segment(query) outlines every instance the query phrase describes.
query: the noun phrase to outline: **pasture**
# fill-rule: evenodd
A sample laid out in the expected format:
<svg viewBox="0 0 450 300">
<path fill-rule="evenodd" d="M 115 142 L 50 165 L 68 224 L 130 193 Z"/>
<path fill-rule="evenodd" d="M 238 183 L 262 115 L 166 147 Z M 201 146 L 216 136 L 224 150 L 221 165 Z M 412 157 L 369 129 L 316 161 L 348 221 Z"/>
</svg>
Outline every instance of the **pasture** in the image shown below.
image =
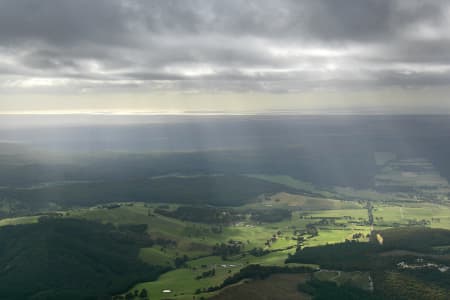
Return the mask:
<svg viewBox="0 0 450 300">
<path fill-rule="evenodd" d="M 227 278 L 249 264 L 259 264 L 269 266 L 284 266 L 287 255 L 295 253 L 297 247 L 314 247 L 328 244 L 341 243 L 347 240 L 368 241 L 367 237 L 370 232 L 367 210 L 363 201 L 349 201 L 284 193 L 262 196 L 258 201 L 234 209 L 245 216 L 242 220 L 221 226 L 221 230 L 217 232 L 213 231 L 214 224 L 209 224 L 182 220 L 155 213 L 161 206 L 169 210 L 175 210 L 180 206 L 175 204 L 121 203 L 114 203 L 87 208 L 72 209 L 60 212 L 52 217 L 83 219 L 113 224 L 118 227 L 132 224 L 137 225 L 145 225 L 146 231 L 152 239 L 160 239 L 174 241 L 173 245 L 156 245 L 141 248 L 137 257 L 146 264 L 172 268 L 172 270 L 161 275 L 156 281 L 139 283 L 132 287 L 129 292 L 140 291 L 145 288 L 152 299 L 196 299 L 212 297 L 218 295 L 218 291 L 207 291 L 218 286 Z M 373 204 L 374 226 L 376 230 L 400 226 L 425 226 L 450 229 L 450 208 L 444 205 L 428 203 L 388 203 L 378 202 Z M 277 222 L 257 222 L 247 215 L 248 211 L 257 211 L 277 208 L 291 211 L 290 217 Z M 353 282 L 358 285 L 367 287 L 367 274 L 318 274 L 321 280 L 334 281 L 339 284 L 343 282 Z M 215 245 L 236 241 L 241 243 L 239 253 L 222 257 L 213 253 Z M 39 215 L 1 220 L 0 226 L 26 224 L 38 222 Z M 259 256 L 250 253 L 254 249 L 265 251 Z M 175 260 L 187 256 L 180 265 L 176 265 Z M 313 226 L 317 232 L 313 234 L 306 229 Z M 227 287 L 222 297 L 227 297 Z"/>
</svg>

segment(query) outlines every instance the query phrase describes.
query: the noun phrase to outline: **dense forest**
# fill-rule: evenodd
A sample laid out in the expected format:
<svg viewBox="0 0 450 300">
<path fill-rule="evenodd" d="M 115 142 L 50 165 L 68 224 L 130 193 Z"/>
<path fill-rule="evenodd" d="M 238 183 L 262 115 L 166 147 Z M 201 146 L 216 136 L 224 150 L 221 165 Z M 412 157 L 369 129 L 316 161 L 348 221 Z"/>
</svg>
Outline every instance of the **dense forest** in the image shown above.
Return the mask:
<svg viewBox="0 0 450 300">
<path fill-rule="evenodd" d="M 72 219 L 63 219 L 41 218 L 38 224 L 10 226 L 0 228 L 0 267 L 0 282 L 1 298 L 5 300 L 20 300 L 24 299 L 37 300 L 53 300 L 110 299 L 111 295 L 124 291 L 136 282 L 156 279 L 159 274 L 165 270 L 160 267 L 146 265 L 137 259 L 138 250 L 144 246 L 150 246 L 155 244 L 148 236 L 131 231 L 97 223 Z"/>
<path fill-rule="evenodd" d="M 204 204 L 228 206 L 241 205 L 250 202 L 260 195 L 273 193 L 283 190 L 298 192 L 294 189 L 285 188 L 281 185 L 243 176 L 197 176 L 193 177 L 165 177 L 149 179 L 114 181 L 107 181 L 46 186 L 35 188 L 10 188 L 0 189 L 0 198 L 13 203 L 18 203 L 18 209 L 25 208 L 38 209 L 47 207 L 50 202 L 63 207 L 89 206 L 111 202 L 129 202 L 133 201 L 159 203 Z"/>
</svg>

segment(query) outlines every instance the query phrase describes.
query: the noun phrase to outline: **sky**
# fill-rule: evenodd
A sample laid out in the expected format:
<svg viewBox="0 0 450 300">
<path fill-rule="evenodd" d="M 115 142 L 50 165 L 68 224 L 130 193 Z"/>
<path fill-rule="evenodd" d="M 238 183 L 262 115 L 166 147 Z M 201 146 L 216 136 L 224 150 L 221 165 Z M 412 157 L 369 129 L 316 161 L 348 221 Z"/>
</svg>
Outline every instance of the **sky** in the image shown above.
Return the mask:
<svg viewBox="0 0 450 300">
<path fill-rule="evenodd" d="M 292 112 L 300 113 L 450 113 L 450 1 L 442 0 L 313 0 L 247 0 L 160 1 L 146 0 L 0 0 L 0 113 L 224 113 Z"/>
</svg>

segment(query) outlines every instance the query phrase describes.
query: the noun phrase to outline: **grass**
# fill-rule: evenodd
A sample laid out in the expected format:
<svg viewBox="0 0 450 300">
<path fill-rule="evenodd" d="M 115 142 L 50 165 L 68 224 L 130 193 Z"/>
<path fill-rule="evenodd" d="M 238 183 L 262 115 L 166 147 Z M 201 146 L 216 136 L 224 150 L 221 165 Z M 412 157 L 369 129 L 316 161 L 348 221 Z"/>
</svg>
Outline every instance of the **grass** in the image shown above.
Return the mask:
<svg viewBox="0 0 450 300">
<path fill-rule="evenodd" d="M 25 217 L 11 218 L 1 219 L 0 222 L 0 227 L 4 226 L 13 225 L 30 224 L 37 223 L 39 216 L 29 216 Z"/>
<path fill-rule="evenodd" d="M 283 185 L 289 188 L 293 188 L 302 191 L 313 193 L 326 199 L 328 198 L 332 199 L 334 198 L 350 200 L 354 201 L 357 200 L 386 201 L 411 201 L 410 196 L 406 194 L 396 193 L 381 193 L 374 190 L 373 189 L 359 190 L 348 187 L 332 187 L 328 189 L 322 189 L 315 186 L 310 183 L 293 178 L 289 176 L 281 175 L 253 174 L 246 175 L 249 177 Z M 392 154 L 386 153 L 380 153 L 378 159 L 378 164 L 389 164 L 393 159 Z M 382 174 L 378 174 L 379 177 Z"/>
<path fill-rule="evenodd" d="M 240 267 L 228 267 L 226 268 L 220 267 L 220 264 L 231 263 L 221 261 L 220 258 L 212 257 L 206 261 L 202 260 L 199 262 L 194 261 L 189 264 L 199 266 L 206 263 L 208 267 L 195 269 L 193 267 L 177 269 L 163 274 L 158 280 L 153 282 L 141 283 L 132 288 L 131 290 L 140 290 L 144 288 L 149 292 L 151 299 L 163 299 L 169 296 L 161 291 L 166 290 L 171 290 L 170 298 L 177 299 L 192 299 L 197 289 L 201 289 L 219 285 L 229 276 L 239 271 Z M 209 270 L 216 264 L 216 275 L 198 280 L 195 278 L 204 272 Z"/>
<path fill-rule="evenodd" d="M 247 264 L 278 265 L 283 265 L 289 253 L 293 253 L 296 249 L 276 251 L 261 257 L 254 257 L 250 255 L 232 257 L 225 261 L 216 256 L 208 256 L 212 245 L 232 239 L 242 241 L 245 247 L 244 252 L 258 246 L 264 248 L 265 241 L 280 229 L 282 236 L 268 249 L 275 250 L 296 245 L 296 241 L 292 240 L 294 228 L 304 229 L 307 223 L 315 223 L 324 218 L 338 218 L 335 222 L 346 226 L 318 225 L 319 235 L 306 240 L 304 247 L 312 247 L 326 244 L 339 243 L 352 238 L 353 233 L 363 233 L 364 237 L 371 229 L 367 226 L 359 226 L 344 219 L 343 216 L 351 216 L 353 221 L 367 220 L 367 210 L 355 202 L 355 208 L 324 210 L 307 210 L 294 211 L 292 218 L 281 222 L 266 224 L 257 224 L 245 222 L 224 228 L 222 233 L 218 234 L 210 233 L 208 225 L 185 222 L 152 213 L 157 204 L 152 205 L 137 203 L 131 206 L 124 206 L 114 209 L 95 208 L 73 211 L 68 215 L 117 224 L 148 224 L 148 231 L 151 235 L 174 239 L 178 244 L 176 248 L 168 248 L 163 250 L 157 246 L 141 249 L 139 256 L 141 260 L 150 264 L 155 264 L 172 266 L 174 257 L 186 254 L 190 259 L 185 267 L 168 272 L 162 275 L 157 281 L 140 283 L 133 287 L 131 291 L 147 288 L 151 299 L 192 299 L 197 289 L 203 290 L 221 284 L 225 278 L 237 272 Z M 404 217 L 413 218 L 422 218 L 441 217 L 441 225 L 446 225 L 445 216 L 450 214 L 450 208 L 430 204 L 420 208 L 413 205 L 402 208 Z M 383 222 L 392 222 L 400 217 L 400 206 L 377 205 L 374 210 L 374 217 L 384 216 Z M 198 280 L 194 279 L 199 275 L 213 268 L 216 268 L 216 275 Z M 341 281 L 358 281 L 342 274 Z M 217 292 L 212 293 L 202 293 L 201 296 L 215 296 Z M 288 196 L 284 200 L 284 204 L 294 200 Z M 161 292 L 166 289 L 171 289 L 170 295 Z M 339 208 L 340 203 L 332 202 L 334 208 Z M 308 206 L 309 199 L 303 199 Z M 366 278 L 360 281 L 366 283 Z"/>
<path fill-rule="evenodd" d="M 140 283 L 130 290 L 146 288 L 152 299 L 162 299 L 168 296 L 161 291 L 169 288 L 174 292 L 170 294 L 170 298 L 181 299 L 192 299 L 197 289 L 206 289 L 211 286 L 220 285 L 224 279 L 238 271 L 245 265 L 255 263 L 266 265 L 283 265 L 289 253 L 293 253 L 296 249 L 277 251 L 261 257 L 254 257 L 249 255 L 233 257 L 225 261 L 215 256 L 208 256 L 204 258 L 194 259 L 211 253 L 211 246 L 217 243 L 224 242 L 230 239 L 242 241 L 245 247 L 244 251 L 257 247 L 264 247 L 264 243 L 280 229 L 283 235 L 271 245 L 270 250 L 282 249 L 296 245 L 296 241 L 291 239 L 293 230 L 289 228 L 293 223 L 303 227 L 305 222 L 297 217 L 281 222 L 269 224 L 250 224 L 244 223 L 224 228 L 223 232 L 219 234 L 214 234 L 207 230 L 211 226 L 182 221 L 154 214 L 153 210 L 157 205 L 151 206 L 141 203 L 135 203 L 131 206 L 126 205 L 113 209 L 98 208 L 82 209 L 69 212 L 68 216 L 100 221 L 106 223 L 112 223 L 116 225 L 127 224 L 147 224 L 149 234 L 154 237 L 162 237 L 177 240 L 177 248 L 167 248 L 163 250 L 158 246 L 141 249 L 139 256 L 142 261 L 152 264 L 167 266 L 173 266 L 174 257 L 186 254 L 191 259 L 187 264 L 186 268 L 177 269 L 164 274 L 156 282 Z M 216 276 L 195 280 L 197 276 L 214 267 L 216 271 Z M 201 232 L 195 236 L 193 232 Z M 224 269 L 221 265 L 228 265 Z M 207 268 L 201 268 L 204 264 Z"/>
<path fill-rule="evenodd" d="M 339 243 L 351 238 L 356 233 L 362 233 L 365 237 L 370 231 L 369 226 L 363 224 L 368 220 L 367 211 L 362 203 L 322 198 L 315 198 L 284 193 L 280 193 L 243 208 L 267 208 L 267 204 L 289 208 L 293 211 L 291 218 L 275 223 L 267 223 L 257 224 L 248 220 L 234 225 L 224 227 L 222 233 L 212 233 L 210 225 L 183 221 L 155 214 L 154 209 L 160 205 L 139 203 L 124 204 L 120 207 L 112 209 L 98 207 L 70 210 L 65 213 L 66 217 L 93 220 L 117 225 L 130 224 L 147 224 L 149 234 L 154 238 L 160 237 L 176 241 L 178 246 L 163 248 L 157 245 L 140 249 L 139 258 L 148 264 L 166 266 L 173 266 L 175 257 L 185 255 L 189 257 L 186 267 L 177 269 L 163 274 L 157 281 L 140 283 L 133 287 L 131 291 L 144 288 L 148 290 L 151 299 L 192 299 L 197 289 L 202 290 L 212 286 L 220 285 L 224 279 L 239 271 L 243 267 L 248 264 L 277 265 L 282 266 L 289 254 L 296 249 L 284 250 L 289 247 L 295 246 L 297 242 L 293 238 L 295 229 L 305 229 L 307 224 L 316 224 L 320 235 L 313 237 L 308 237 L 302 246 L 313 247 L 326 244 Z M 450 208 L 443 205 L 420 203 L 395 204 L 375 203 L 373 212 L 375 219 L 376 227 L 393 227 L 395 222 L 406 226 L 409 220 L 434 219 L 429 226 L 450 229 Z M 231 239 L 241 241 L 244 245 L 244 252 L 259 247 L 277 251 L 261 257 L 255 257 L 249 254 L 232 257 L 227 260 L 211 255 L 212 246 Z M 366 274 L 341 274 L 334 280 L 339 283 L 348 282 L 358 282 L 362 285 L 367 282 Z M 32 223 L 37 221 L 38 216 L 0 220 L 0 226 Z M 281 237 L 268 248 L 263 244 L 278 231 L 282 232 Z M 196 277 L 212 268 L 216 268 L 216 276 L 196 280 Z M 333 223 L 322 225 L 317 224 L 323 219 L 335 219 Z M 216 293 L 203 293 L 199 296 L 214 296 Z M 168 295 L 161 292 L 166 289 L 174 291 Z M 336 276 L 331 273 L 325 276 Z"/>
<path fill-rule="evenodd" d="M 418 158 L 413 159 L 404 159 L 394 160 L 387 162 L 375 178 L 375 185 L 377 189 L 402 190 L 415 200 L 421 200 L 425 199 L 429 201 L 440 202 L 444 203 L 448 201 L 448 194 L 450 191 L 450 186 L 447 180 L 441 176 L 431 162 L 426 159 Z"/>
<path fill-rule="evenodd" d="M 423 202 L 405 192 L 399 193 L 383 193 L 373 190 L 357 190 L 346 187 L 333 187 L 326 191 L 307 183 L 288 176 L 278 175 L 249 174 L 249 177 L 283 185 L 288 188 L 320 195 L 315 197 L 282 192 L 260 196 L 259 200 L 235 209 L 259 209 L 284 208 L 292 211 L 292 217 L 281 222 L 260 224 L 247 220 L 231 226 L 224 226 L 222 233 L 212 233 L 210 225 L 178 220 L 153 213 L 160 204 L 127 203 L 113 209 L 98 207 L 75 209 L 66 212 L 66 217 L 93 220 L 116 225 L 133 224 L 146 224 L 148 233 L 153 238 L 162 238 L 176 241 L 176 247 L 162 247 L 158 245 L 139 249 L 139 259 L 151 265 L 167 266 L 174 267 L 174 258 L 186 255 L 190 257 L 185 266 L 165 273 L 155 281 L 138 283 L 130 291 L 147 289 L 151 299 L 191 299 L 202 296 L 216 296 L 218 292 L 196 295 L 196 291 L 219 285 L 228 277 L 234 274 L 248 264 L 272 265 L 283 266 L 288 255 L 294 252 L 297 241 L 293 240 L 295 229 L 304 230 L 308 224 L 313 224 L 318 228 L 319 236 L 311 237 L 307 235 L 302 247 L 314 247 L 327 244 L 340 243 L 352 238 L 355 233 L 360 233 L 365 237 L 370 231 L 368 224 L 368 212 L 364 207 L 367 200 L 372 200 L 374 207 L 375 229 L 383 229 L 399 225 L 406 226 L 412 221 L 428 220 L 428 227 L 450 229 L 450 206 Z M 391 153 L 376 153 L 376 160 L 380 171 L 376 178 L 378 186 L 389 185 L 436 188 L 435 192 L 426 190 L 424 194 L 434 196 L 441 192 L 443 200 L 449 192 L 446 182 L 431 167 L 429 162 L 421 160 L 399 160 Z M 267 285 L 257 281 L 231 289 L 227 289 L 216 299 L 233 299 L 236 290 L 240 295 L 253 295 L 276 294 L 279 286 L 284 286 L 284 282 L 276 280 L 283 279 L 287 282 L 298 277 L 285 277 L 281 276 L 270 278 L 278 284 Z M 368 286 L 368 274 L 363 272 L 347 272 L 323 271 L 315 274 L 318 279 L 342 284 L 347 283 L 364 288 Z M 220 257 L 212 255 L 212 248 L 215 244 L 225 242 L 232 239 L 243 242 L 245 255 L 239 255 L 224 260 Z M 36 223 L 39 216 L 0 219 L 0 226 Z M 255 257 L 245 252 L 258 247 L 275 251 L 260 257 Z M 264 243 L 278 231 L 282 231 L 281 237 L 268 248 Z M 215 276 L 198 279 L 196 277 L 214 268 Z M 396 284 L 402 280 L 395 272 L 391 276 Z M 410 172 L 409 168 L 418 168 L 424 172 Z M 166 289 L 173 291 L 169 295 L 161 292 Z M 326 224 L 319 224 L 323 219 L 332 221 Z M 170 204 L 171 209 L 177 208 L 177 204 Z"/>
<path fill-rule="evenodd" d="M 315 237 L 309 239 L 304 243 L 304 247 L 313 247 L 327 244 L 331 244 L 342 243 L 347 239 L 351 240 L 353 234 L 361 232 L 364 236 L 370 232 L 370 229 L 367 227 L 363 227 L 358 230 L 351 229 L 345 230 L 323 229 L 319 229 L 319 235 Z"/>
<path fill-rule="evenodd" d="M 174 270 L 163 275 L 155 282 L 140 283 L 131 289 L 132 291 L 146 288 L 153 299 L 163 299 L 168 297 L 162 290 L 168 289 L 173 292 L 169 294 L 171 299 L 192 299 L 197 289 L 202 290 L 212 286 L 220 285 L 224 279 L 239 271 L 243 267 L 248 264 L 275 265 L 284 265 L 289 253 L 293 253 L 295 249 L 273 252 L 261 257 L 255 257 L 250 255 L 233 257 L 227 260 L 223 260 L 215 255 L 188 261 L 186 268 Z M 255 225 L 243 224 L 224 228 L 223 234 L 213 236 L 212 241 L 204 242 L 210 244 L 216 241 L 224 241 L 231 239 L 243 241 L 246 251 L 255 247 L 264 247 L 264 243 L 275 231 L 282 230 L 282 236 L 271 246 L 270 250 L 281 249 L 296 245 L 296 241 L 291 239 L 293 232 L 292 225 L 302 229 L 310 220 L 300 219 L 296 212 L 291 219 L 276 223 Z M 311 246 L 342 242 L 357 232 L 368 232 L 368 227 L 351 228 L 343 229 L 319 229 L 319 236 L 309 239 L 304 245 Z M 330 214 L 331 211 L 318 211 L 310 212 L 310 216 L 319 217 L 349 215 L 355 217 L 367 217 L 367 211 L 363 209 L 334 210 L 334 214 Z M 155 259 L 166 262 L 171 253 L 162 253 L 156 248 L 142 250 L 141 255 L 144 260 L 150 262 Z M 197 280 L 194 278 L 212 268 L 216 268 L 216 276 Z M 201 296 L 211 296 L 217 293 L 202 293 Z"/>
<path fill-rule="evenodd" d="M 376 221 L 377 224 L 388 226 L 392 225 L 393 223 L 397 223 L 401 225 L 407 225 L 409 221 L 416 220 L 427 220 L 431 222 L 430 227 L 437 228 L 450 229 L 450 207 L 442 205 L 422 203 L 421 207 L 415 206 L 396 206 L 380 205 L 376 206 L 373 213 L 375 218 L 384 218 L 380 221 Z"/>
<path fill-rule="evenodd" d="M 192 299 L 197 289 L 207 289 L 208 287 L 220 285 L 226 278 L 238 272 L 240 269 L 249 264 L 258 264 L 271 266 L 275 265 L 284 266 L 284 262 L 288 255 L 289 251 L 280 251 L 261 257 L 255 257 L 248 255 L 244 257 L 238 256 L 234 259 L 224 260 L 216 256 L 211 256 L 194 260 L 188 262 L 186 267 L 168 272 L 162 275 L 157 281 L 137 284 L 130 291 L 145 289 L 149 292 L 151 299 L 165 299 L 168 295 L 161 291 L 168 289 L 171 290 L 170 299 Z M 216 271 L 216 275 L 212 277 L 203 278 L 199 280 L 194 279 L 200 274 L 214 268 Z M 211 293 L 202 293 L 201 296 L 214 296 L 217 292 Z"/>
<path fill-rule="evenodd" d="M 342 209 L 338 210 L 334 210 L 318 211 L 308 212 L 307 215 L 312 217 L 319 218 L 340 218 L 344 216 L 350 216 L 357 219 L 360 218 L 367 219 L 368 217 L 367 213 L 367 209 Z"/>
<path fill-rule="evenodd" d="M 196 224 L 162 216 L 152 213 L 155 206 L 151 206 L 141 203 L 135 203 L 131 206 L 125 205 L 115 209 L 95 208 L 78 210 L 70 213 L 69 217 L 77 217 L 92 220 L 96 220 L 105 223 L 111 223 L 115 225 L 128 224 L 148 224 L 148 234 L 154 238 L 161 238 L 173 240 L 177 241 L 177 252 L 181 255 L 187 255 L 191 257 L 201 256 L 209 253 L 210 247 L 214 244 L 215 240 L 212 233 L 204 237 L 190 237 L 186 235 L 186 231 L 189 227 L 194 226 L 198 228 L 203 228 L 205 232 L 208 228 L 206 225 Z M 142 255 L 143 259 L 148 261 L 145 251 Z M 151 251 L 153 255 L 157 255 L 156 251 Z"/>
<path fill-rule="evenodd" d="M 360 203 L 353 201 L 347 201 L 317 197 L 313 197 L 302 195 L 281 192 L 276 194 L 269 197 L 265 197 L 261 202 L 246 205 L 245 207 L 256 208 L 266 208 L 270 207 L 277 208 L 289 208 L 294 209 L 298 208 L 304 210 L 328 210 L 351 209 L 358 209 L 363 207 Z"/>
<path fill-rule="evenodd" d="M 162 252 L 161 247 L 155 246 L 154 247 L 144 248 L 141 249 L 139 254 L 139 258 L 143 261 L 149 264 L 172 267 L 174 266 L 173 260 L 174 254 L 172 249 L 167 250 L 163 251 Z"/>
</svg>

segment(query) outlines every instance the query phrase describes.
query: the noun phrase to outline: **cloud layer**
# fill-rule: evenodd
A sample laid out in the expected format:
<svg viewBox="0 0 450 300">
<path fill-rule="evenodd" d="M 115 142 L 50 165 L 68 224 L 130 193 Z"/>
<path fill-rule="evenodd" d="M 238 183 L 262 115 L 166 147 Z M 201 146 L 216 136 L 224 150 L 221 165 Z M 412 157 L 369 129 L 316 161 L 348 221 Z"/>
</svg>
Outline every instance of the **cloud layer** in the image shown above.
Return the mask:
<svg viewBox="0 0 450 300">
<path fill-rule="evenodd" d="M 405 88 L 446 86 L 450 85 L 450 6 L 448 1 L 388 0 L 320 0 L 308 1 L 288 0 L 274 1 L 266 0 L 156 1 L 122 0 L 0 0 L 0 92 L 32 91 L 61 92 L 112 91 L 124 89 L 186 91 L 250 91 L 280 93 L 322 90 L 397 87 Z"/>
</svg>

